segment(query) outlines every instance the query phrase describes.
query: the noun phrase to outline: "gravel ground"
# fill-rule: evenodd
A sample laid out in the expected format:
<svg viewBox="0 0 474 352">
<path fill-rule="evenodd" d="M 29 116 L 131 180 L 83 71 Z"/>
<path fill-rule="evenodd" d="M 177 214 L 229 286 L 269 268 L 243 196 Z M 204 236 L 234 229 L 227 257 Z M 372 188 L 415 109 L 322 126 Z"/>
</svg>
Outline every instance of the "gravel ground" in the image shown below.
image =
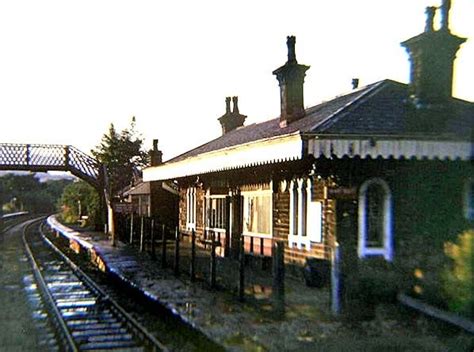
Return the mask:
<svg viewBox="0 0 474 352">
<path fill-rule="evenodd" d="M 205 281 L 207 264 L 202 259 L 202 279 L 195 283 L 190 283 L 186 275 L 182 274 L 179 279 L 175 278 L 170 269 L 164 270 L 160 268 L 160 257 L 153 261 L 147 253 L 140 253 L 137 248 L 119 242 L 114 248 L 102 233 L 90 233 L 85 234 L 96 247 L 97 252 L 110 270 L 126 282 L 139 288 L 149 297 L 158 300 L 175 314 L 231 351 L 441 351 L 472 351 L 474 344 L 473 336 L 405 309 L 397 304 L 388 304 L 377 306 L 374 319 L 367 321 L 352 321 L 348 319 L 335 319 L 329 312 L 329 298 L 328 289 L 307 288 L 302 280 L 286 277 L 285 306 L 285 317 L 276 317 L 269 299 L 271 290 L 269 286 L 268 273 L 259 272 L 257 268 L 248 269 L 246 287 L 246 303 L 240 303 L 232 289 L 226 289 L 226 281 L 235 282 L 235 265 L 227 261 L 218 263 L 220 288 L 211 290 Z M 172 248 L 167 255 L 172 261 Z M 183 249 L 180 253 L 185 257 L 187 252 Z"/>
</svg>

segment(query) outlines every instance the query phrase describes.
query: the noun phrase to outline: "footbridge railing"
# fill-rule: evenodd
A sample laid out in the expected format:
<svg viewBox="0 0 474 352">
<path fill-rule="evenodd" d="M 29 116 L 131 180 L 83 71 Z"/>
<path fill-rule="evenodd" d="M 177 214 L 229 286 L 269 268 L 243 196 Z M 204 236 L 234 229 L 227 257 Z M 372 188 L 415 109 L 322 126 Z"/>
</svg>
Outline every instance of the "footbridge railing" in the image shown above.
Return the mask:
<svg viewBox="0 0 474 352">
<path fill-rule="evenodd" d="M 0 170 L 24 170 L 36 172 L 57 171 L 69 171 L 74 175 L 88 182 L 99 189 L 104 189 L 103 169 L 102 165 L 98 161 L 70 145 L 21 144 L 0 143 Z"/>
</svg>

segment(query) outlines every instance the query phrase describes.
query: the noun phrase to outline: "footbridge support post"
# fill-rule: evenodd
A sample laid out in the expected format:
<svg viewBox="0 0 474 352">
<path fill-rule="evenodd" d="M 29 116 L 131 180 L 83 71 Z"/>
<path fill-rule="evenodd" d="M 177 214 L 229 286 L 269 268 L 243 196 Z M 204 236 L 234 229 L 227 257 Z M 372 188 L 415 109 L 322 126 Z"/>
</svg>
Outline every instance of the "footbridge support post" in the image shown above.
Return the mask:
<svg viewBox="0 0 474 352">
<path fill-rule="evenodd" d="M 115 219 L 110 188 L 110 184 L 108 178 L 107 170 L 105 165 L 102 165 L 100 178 L 102 182 L 101 183 L 105 200 L 105 204 L 107 212 L 107 233 L 110 237 L 112 246 L 116 245 L 115 221 Z"/>
<path fill-rule="evenodd" d="M 111 237 L 112 246 L 116 246 L 115 222 L 115 218 L 112 205 L 108 202 L 107 203 L 107 225 L 108 233 Z"/>
</svg>

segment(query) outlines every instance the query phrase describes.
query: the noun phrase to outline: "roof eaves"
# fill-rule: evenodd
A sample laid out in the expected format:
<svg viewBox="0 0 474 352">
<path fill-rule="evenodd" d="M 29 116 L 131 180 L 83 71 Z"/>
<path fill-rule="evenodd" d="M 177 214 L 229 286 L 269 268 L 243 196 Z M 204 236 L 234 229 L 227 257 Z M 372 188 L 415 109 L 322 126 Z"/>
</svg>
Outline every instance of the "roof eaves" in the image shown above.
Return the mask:
<svg viewBox="0 0 474 352">
<path fill-rule="evenodd" d="M 308 132 L 303 134 L 303 136 L 306 140 L 311 138 L 320 139 L 338 139 L 342 140 L 353 139 L 372 139 L 376 141 L 379 140 L 408 140 L 431 141 L 473 141 L 468 138 L 462 138 L 452 133 L 439 134 L 437 133 L 417 133 L 395 134 L 367 133 L 362 134 L 332 133 L 330 134 L 314 132 Z"/>
<path fill-rule="evenodd" d="M 365 138 L 349 138 L 349 136 L 343 136 L 346 138 L 328 138 L 328 136 L 323 136 L 323 138 L 314 138 L 308 140 L 308 153 L 312 155 L 317 159 L 321 157 L 331 158 L 329 159 L 346 157 L 351 158 L 359 157 L 363 159 L 370 158 L 394 159 L 396 160 L 403 159 L 408 160 L 412 159 L 421 160 L 457 160 L 466 161 L 473 160 L 474 152 L 473 143 L 468 141 L 425 139 L 426 140 L 419 139 L 401 138 L 397 139 L 391 138 L 387 138 L 373 139 L 366 136 Z"/>
<path fill-rule="evenodd" d="M 301 158 L 303 154 L 303 143 L 300 131 L 286 134 L 259 139 L 259 140 L 208 152 L 172 162 L 163 163 L 159 166 L 146 168 L 144 171 L 144 179 L 147 181 L 164 180 L 220 171 L 273 163 L 288 160 L 292 160 Z"/>
<path fill-rule="evenodd" d="M 193 159 L 197 159 L 204 156 L 208 156 L 214 154 L 219 154 L 228 152 L 236 150 L 240 148 L 252 147 L 252 145 L 256 145 L 261 143 L 265 143 L 284 138 L 295 136 L 302 134 L 299 130 L 294 132 L 285 134 L 262 138 L 244 143 L 239 144 L 226 147 L 198 154 L 199 155 L 193 155 L 189 157 L 175 161 L 172 160 L 177 159 L 177 157 L 170 160 L 161 165 L 168 165 L 177 162 L 183 162 L 188 161 Z M 198 148 L 192 149 L 194 150 Z"/>
</svg>

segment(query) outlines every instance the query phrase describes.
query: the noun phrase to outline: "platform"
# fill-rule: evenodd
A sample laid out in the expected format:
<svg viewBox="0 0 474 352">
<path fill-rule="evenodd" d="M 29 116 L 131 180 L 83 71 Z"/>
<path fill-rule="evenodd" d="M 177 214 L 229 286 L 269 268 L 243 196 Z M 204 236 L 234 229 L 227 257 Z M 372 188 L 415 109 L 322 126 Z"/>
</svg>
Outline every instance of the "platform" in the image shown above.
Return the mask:
<svg viewBox="0 0 474 352">
<path fill-rule="evenodd" d="M 428 346 L 437 351 L 456 343 L 458 338 L 470 338 L 462 335 L 445 336 L 444 332 L 438 330 L 439 325 L 421 316 L 403 311 L 396 305 L 381 307 L 373 320 L 356 323 L 344 321 L 333 317 L 330 312 L 329 289 L 307 287 L 303 280 L 285 276 L 285 315 L 279 317 L 274 314 L 270 298 L 272 281 L 265 283 L 257 269 L 252 275 L 246 275 L 245 302 L 240 302 L 235 292 L 219 288 L 212 290 L 203 278 L 192 283 L 185 274 L 175 277 L 172 266 L 162 270 L 160 263 L 160 249 L 156 250 L 157 258 L 152 258 L 147 252 L 140 252 L 138 248 L 118 241 L 114 247 L 104 233 L 69 229 L 50 217 L 47 222 L 70 240 L 79 244 L 82 248 L 90 253 L 97 265 L 110 274 L 118 277 L 125 283 L 139 290 L 146 296 L 158 302 L 190 325 L 230 351 L 373 351 L 382 349 L 396 343 L 401 349 L 418 347 L 422 350 Z M 221 273 L 227 273 L 231 277 L 236 275 L 224 260 L 217 263 Z M 181 251 L 184 257 L 186 251 Z"/>
</svg>

